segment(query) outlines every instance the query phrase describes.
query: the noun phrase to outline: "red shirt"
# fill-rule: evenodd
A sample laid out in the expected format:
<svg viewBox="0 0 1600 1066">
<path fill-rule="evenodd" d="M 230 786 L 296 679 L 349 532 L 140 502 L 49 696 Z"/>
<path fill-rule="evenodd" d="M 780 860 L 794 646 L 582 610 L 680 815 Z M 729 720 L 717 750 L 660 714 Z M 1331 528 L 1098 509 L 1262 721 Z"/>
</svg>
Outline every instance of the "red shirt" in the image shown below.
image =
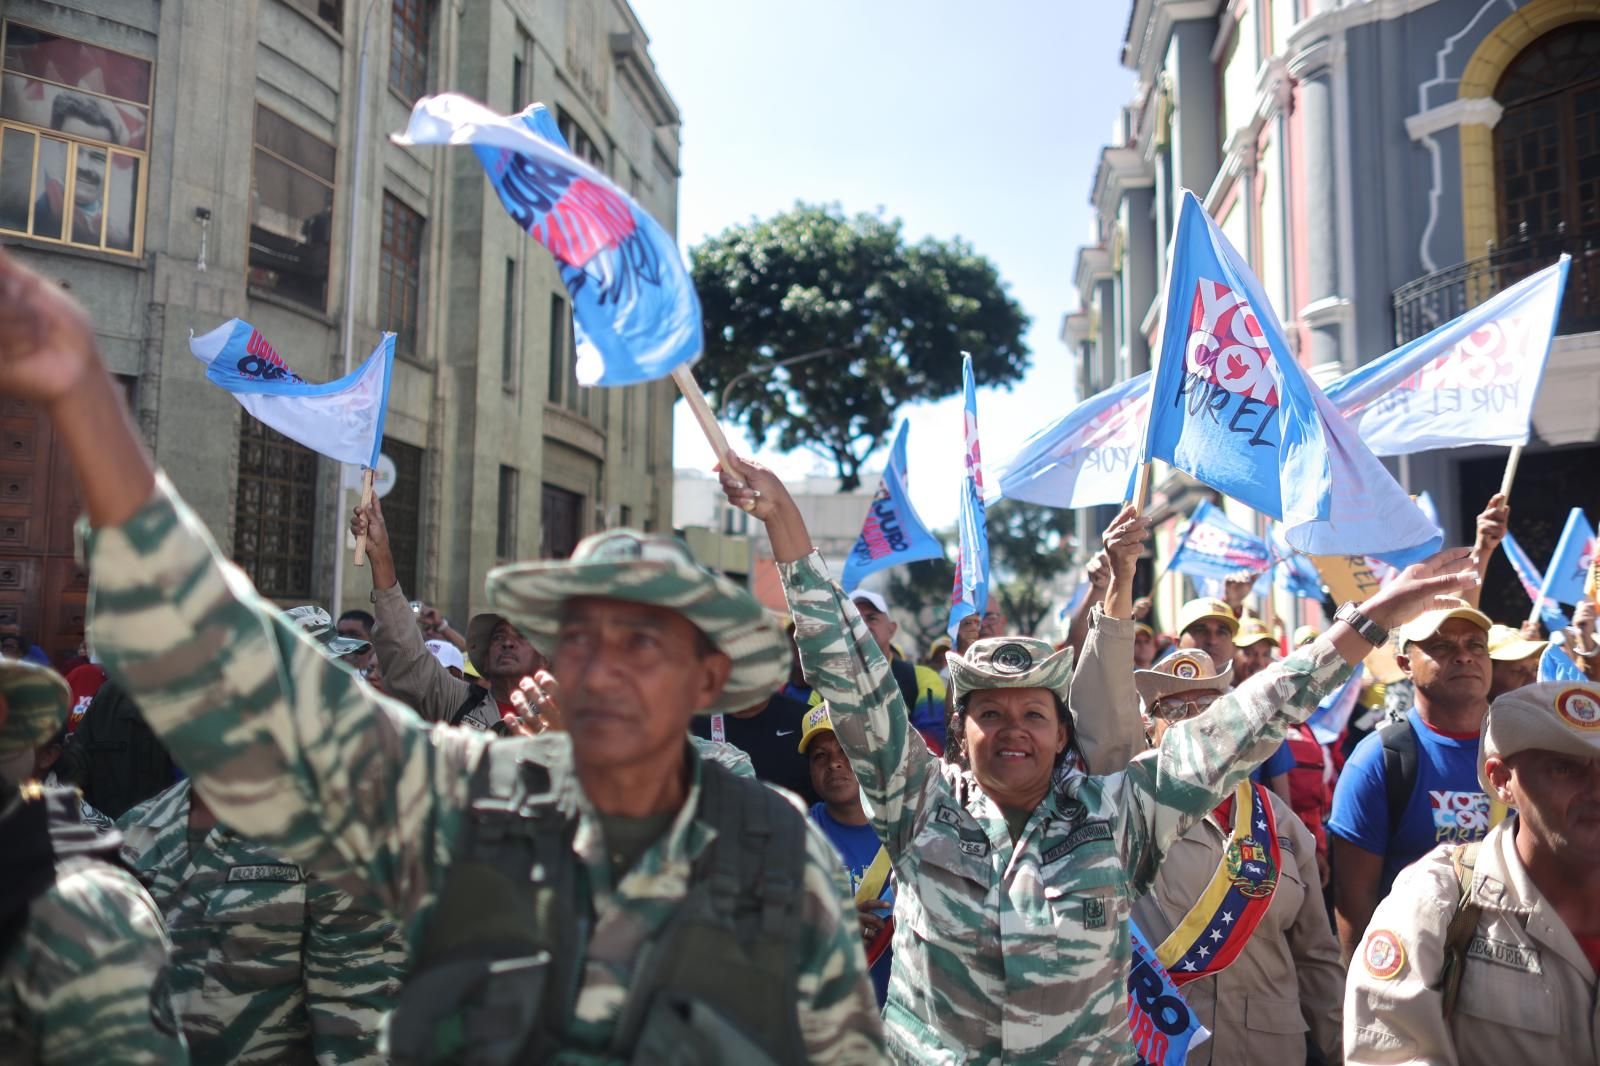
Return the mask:
<svg viewBox="0 0 1600 1066">
<path fill-rule="evenodd" d="M 105 671 L 98 664 L 88 663 L 75 668 L 67 674 L 65 679 L 70 687 L 72 704 L 67 724 L 68 734 L 74 732 L 97 692 L 106 679 Z"/>
</svg>

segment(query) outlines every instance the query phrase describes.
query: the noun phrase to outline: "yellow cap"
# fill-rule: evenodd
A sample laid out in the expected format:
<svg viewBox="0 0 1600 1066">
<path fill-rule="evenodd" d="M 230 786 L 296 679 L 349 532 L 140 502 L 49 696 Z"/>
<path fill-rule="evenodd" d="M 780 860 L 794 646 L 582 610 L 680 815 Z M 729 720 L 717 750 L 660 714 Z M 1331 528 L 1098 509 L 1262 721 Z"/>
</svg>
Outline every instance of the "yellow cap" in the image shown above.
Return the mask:
<svg viewBox="0 0 1600 1066">
<path fill-rule="evenodd" d="M 1271 642 L 1273 637 L 1263 622 L 1254 618 L 1241 620 L 1238 632 L 1234 639 L 1235 646 L 1241 648 L 1265 641 Z"/>
<path fill-rule="evenodd" d="M 1196 623 L 1208 619 L 1215 619 L 1225 622 L 1233 635 L 1239 632 L 1239 620 L 1227 603 L 1223 600 L 1212 598 L 1199 598 L 1185 603 L 1180 611 L 1177 632 L 1179 636 Z"/>
<path fill-rule="evenodd" d="M 1488 633 L 1493 624 L 1487 616 L 1463 600 L 1451 598 L 1451 605 L 1426 612 L 1396 629 L 1395 636 L 1400 647 L 1404 649 L 1406 645 L 1426 640 L 1436 634 L 1446 621 L 1453 619 L 1462 619 L 1470 622 Z"/>
<path fill-rule="evenodd" d="M 1489 655 L 1492 660 L 1504 662 L 1519 661 L 1541 653 L 1548 647 L 1548 641 L 1532 640 L 1524 637 L 1518 628 L 1496 624 L 1489 629 L 1488 638 Z"/>
<path fill-rule="evenodd" d="M 824 702 L 809 709 L 803 719 L 803 727 L 798 746 L 798 752 L 805 753 L 812 739 L 819 733 L 824 731 L 833 732 L 828 705 Z"/>
</svg>

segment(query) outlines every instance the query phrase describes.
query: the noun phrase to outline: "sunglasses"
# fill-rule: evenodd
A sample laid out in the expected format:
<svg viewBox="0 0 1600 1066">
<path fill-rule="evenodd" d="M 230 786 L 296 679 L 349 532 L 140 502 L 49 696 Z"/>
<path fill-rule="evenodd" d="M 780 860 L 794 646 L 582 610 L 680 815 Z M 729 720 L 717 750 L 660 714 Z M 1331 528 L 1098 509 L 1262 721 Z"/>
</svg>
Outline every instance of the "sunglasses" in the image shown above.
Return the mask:
<svg viewBox="0 0 1600 1066">
<path fill-rule="evenodd" d="M 1153 714 L 1171 722 L 1181 721 L 1195 717 L 1207 709 L 1221 697 L 1221 693 L 1187 697 L 1181 700 L 1169 698 L 1156 701 L 1153 708 Z"/>
</svg>

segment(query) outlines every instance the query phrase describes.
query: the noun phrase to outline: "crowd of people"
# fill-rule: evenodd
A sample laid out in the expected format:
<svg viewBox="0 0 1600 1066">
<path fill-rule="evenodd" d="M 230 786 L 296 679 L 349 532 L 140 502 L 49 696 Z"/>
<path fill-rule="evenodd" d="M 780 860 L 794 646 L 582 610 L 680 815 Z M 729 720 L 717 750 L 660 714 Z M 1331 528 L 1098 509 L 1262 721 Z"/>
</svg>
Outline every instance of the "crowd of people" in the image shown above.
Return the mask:
<svg viewBox="0 0 1600 1066">
<path fill-rule="evenodd" d="M 69 454 L 89 523 L 90 641 L 68 684 L 17 634 L 0 646 L 0 855 L 0 1063 L 1137 1063 L 1149 1048 L 1129 1027 L 1131 926 L 1139 928 L 1207 1035 L 1190 1048 L 1189 1063 L 1600 1062 L 1600 684 L 1535 681 L 1545 634 L 1496 624 L 1476 606 L 1481 575 L 1510 515 L 1498 496 L 1479 519 L 1476 542 L 1399 571 L 1364 603 L 1343 605 L 1321 630 L 1283 634 L 1247 610 L 1248 581 L 1186 604 L 1166 635 L 1132 587 L 1150 524 L 1131 504 L 1113 520 L 1086 575 L 1092 588 L 1061 646 L 1013 631 L 997 610 L 971 616 L 919 663 L 900 652 L 890 603 L 833 580 L 780 478 L 733 455 L 720 470 L 726 498 L 765 525 L 787 597 L 787 621 L 696 562 L 676 539 L 615 529 L 586 538 L 569 559 L 511 563 L 488 574 L 485 612 L 460 627 L 400 588 L 377 501 L 350 516 L 370 558 L 371 610 L 282 609 L 258 595 L 147 457 L 74 302 L 0 253 L 0 394 L 38 406 Z M 1333 741 L 1306 726 L 1365 659 L 1390 647 L 1403 680 L 1369 686 Z M 1565 636 L 1582 670 L 1600 670 L 1591 607 Z"/>
</svg>

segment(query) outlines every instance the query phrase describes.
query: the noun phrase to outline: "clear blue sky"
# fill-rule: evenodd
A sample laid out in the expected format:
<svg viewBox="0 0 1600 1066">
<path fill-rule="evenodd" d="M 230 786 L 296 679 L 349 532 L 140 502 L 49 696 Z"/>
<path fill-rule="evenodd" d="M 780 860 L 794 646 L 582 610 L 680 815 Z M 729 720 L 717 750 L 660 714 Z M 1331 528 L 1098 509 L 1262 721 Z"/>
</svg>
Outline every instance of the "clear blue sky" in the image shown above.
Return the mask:
<svg viewBox="0 0 1600 1066">
<path fill-rule="evenodd" d="M 1118 109 L 1130 96 L 1134 76 L 1117 62 L 1128 11 L 1127 0 L 808 0 L 804 1 L 631 0 L 648 36 L 655 65 L 683 114 L 679 236 L 685 247 L 726 227 L 784 210 L 796 201 L 839 202 L 848 212 L 882 209 L 904 220 L 908 238 L 962 236 L 992 260 L 1031 319 L 1032 368 L 1020 388 L 979 391 L 979 419 L 986 470 L 993 471 L 1026 437 L 1072 403 L 1072 367 L 1058 335 L 1063 314 L 1077 306 L 1072 280 L 1076 249 L 1089 234 L 1088 190 L 1098 149 L 1108 140 Z M 936 528 L 953 523 L 957 510 L 961 447 L 959 397 L 903 409 L 911 421 L 909 467 L 912 498 L 925 520 Z M 675 465 L 710 469 L 712 453 L 682 404 L 677 405 Z M 758 455 L 789 477 L 806 473 L 816 464 L 809 452 Z M 734 447 L 750 448 L 740 430 Z"/>
</svg>

